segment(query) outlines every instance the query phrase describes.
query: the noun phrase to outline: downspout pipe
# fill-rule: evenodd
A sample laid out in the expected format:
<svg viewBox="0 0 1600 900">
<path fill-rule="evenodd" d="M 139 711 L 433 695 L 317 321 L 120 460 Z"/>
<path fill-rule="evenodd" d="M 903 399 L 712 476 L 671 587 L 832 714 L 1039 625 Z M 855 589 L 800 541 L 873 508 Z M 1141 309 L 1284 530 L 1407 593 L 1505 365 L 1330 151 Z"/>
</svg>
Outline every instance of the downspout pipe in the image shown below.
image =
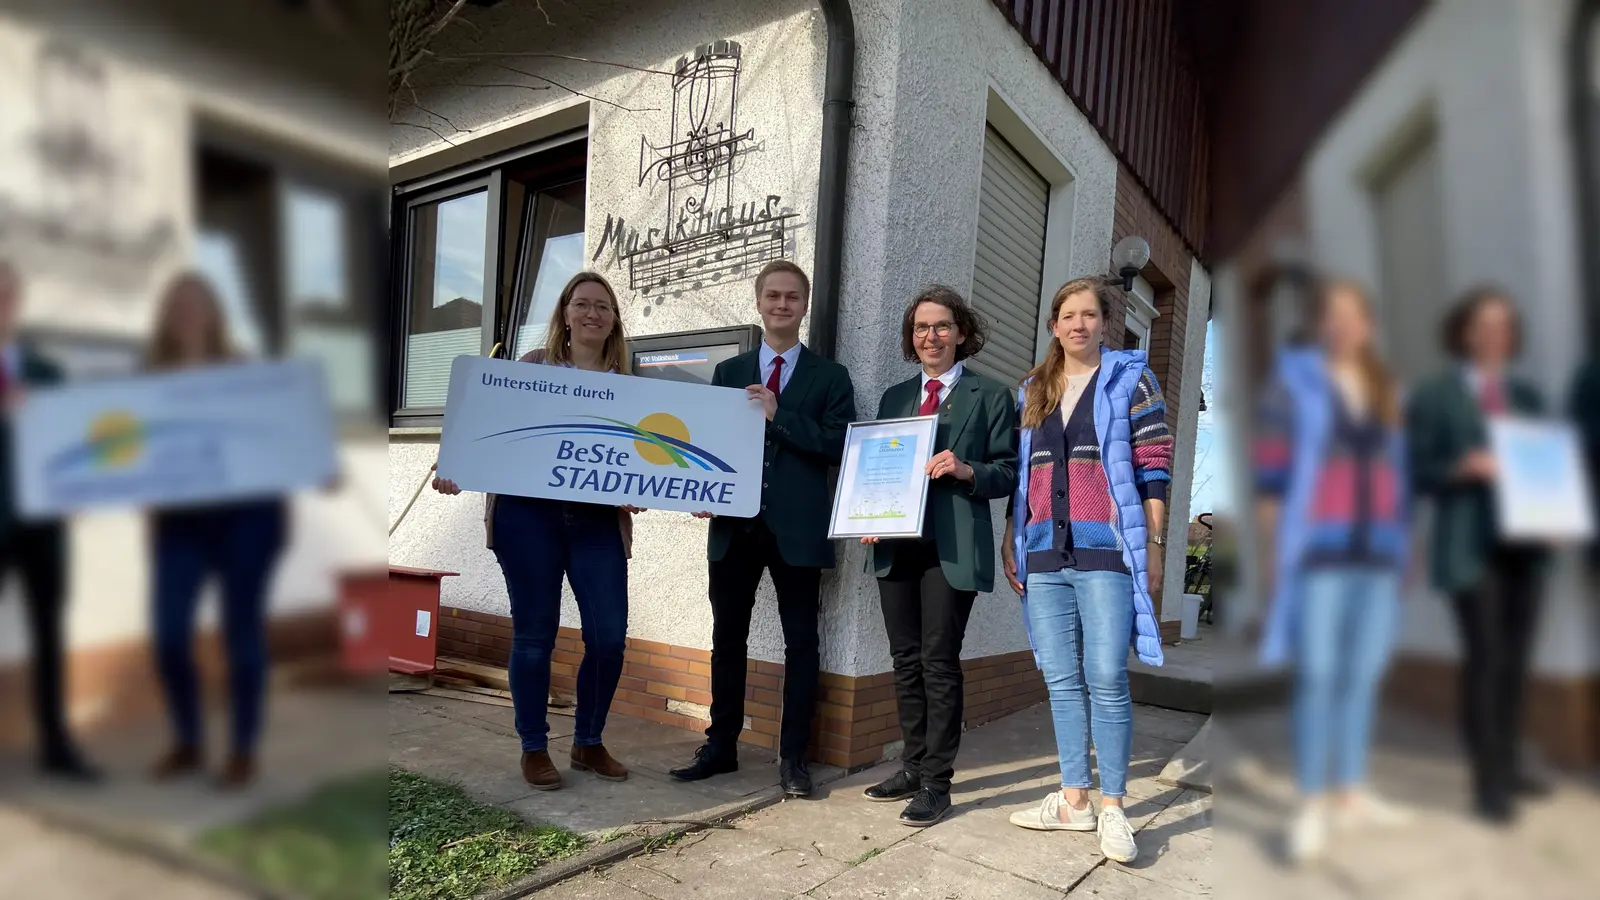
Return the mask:
<svg viewBox="0 0 1600 900">
<path fill-rule="evenodd" d="M 1581 294 L 1583 305 L 1587 354 L 1590 359 L 1600 359 L 1600 165 L 1595 154 L 1600 151 L 1600 105 L 1596 102 L 1591 55 L 1593 31 L 1600 16 L 1600 0 L 1581 0 L 1576 10 L 1568 44 L 1568 67 L 1569 110 L 1578 201 L 1581 272 Z"/>
<path fill-rule="evenodd" d="M 808 349 L 830 360 L 836 355 L 844 232 L 845 199 L 852 120 L 856 45 L 853 16 L 848 0 L 818 0 L 828 31 L 822 122 L 821 151 L 815 224 L 816 243 L 813 267 Z"/>
</svg>

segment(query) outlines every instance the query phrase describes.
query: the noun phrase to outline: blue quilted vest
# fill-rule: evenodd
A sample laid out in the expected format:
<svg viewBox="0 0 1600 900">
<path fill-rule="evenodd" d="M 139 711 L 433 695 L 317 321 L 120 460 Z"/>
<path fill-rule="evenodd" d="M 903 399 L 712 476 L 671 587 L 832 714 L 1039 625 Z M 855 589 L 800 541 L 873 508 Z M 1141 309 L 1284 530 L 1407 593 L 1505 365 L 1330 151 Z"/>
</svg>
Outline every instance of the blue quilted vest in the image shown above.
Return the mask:
<svg viewBox="0 0 1600 900">
<path fill-rule="evenodd" d="M 1295 410 L 1289 483 L 1278 517 L 1278 532 L 1274 541 L 1273 592 L 1259 650 L 1262 665 L 1280 666 L 1294 659 L 1302 604 L 1304 575 L 1300 565 L 1309 538 L 1312 501 L 1334 426 L 1336 396 L 1321 351 L 1313 349 L 1282 350 L 1277 359 L 1277 375 L 1293 397 Z M 1387 454 L 1395 471 L 1402 522 L 1408 518 L 1410 507 L 1403 429 L 1392 429 Z M 1405 571 L 1408 540 L 1393 548 L 1401 572 Z"/>
<path fill-rule="evenodd" d="M 1100 372 L 1093 399 L 1095 428 L 1110 489 L 1118 515 L 1117 526 L 1122 538 L 1124 562 L 1132 576 L 1134 589 L 1130 598 L 1135 614 L 1130 643 L 1141 661 L 1158 667 L 1164 662 L 1154 604 L 1149 588 L 1147 570 L 1147 528 L 1141 500 L 1134 478 L 1130 412 L 1133 395 L 1148 362 L 1145 351 L 1107 351 L 1102 352 Z M 1019 438 L 1019 474 L 1013 509 L 1013 550 L 1018 570 L 1018 580 L 1026 585 L 1025 531 L 1029 507 L 1027 467 L 1031 454 L 1032 429 L 1022 428 Z M 1026 381 L 1017 391 L 1019 412 L 1025 400 Z M 1024 626 L 1028 627 L 1026 591 L 1022 597 Z M 1037 651 L 1029 628 L 1030 647 Z"/>
</svg>

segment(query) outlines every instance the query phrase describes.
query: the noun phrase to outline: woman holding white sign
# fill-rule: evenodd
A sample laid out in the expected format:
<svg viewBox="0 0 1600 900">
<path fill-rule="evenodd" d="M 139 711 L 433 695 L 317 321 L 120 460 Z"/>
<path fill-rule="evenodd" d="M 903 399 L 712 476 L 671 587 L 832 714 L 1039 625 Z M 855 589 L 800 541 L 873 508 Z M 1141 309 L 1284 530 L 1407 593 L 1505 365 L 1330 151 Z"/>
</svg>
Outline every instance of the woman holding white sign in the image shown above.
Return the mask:
<svg viewBox="0 0 1600 900">
<path fill-rule="evenodd" d="M 1067 283 L 1055 293 L 1046 326 L 1053 337 L 1045 360 L 1030 373 L 1016 394 L 1020 410 L 1019 475 L 1001 553 L 1009 582 L 1022 598 L 1024 622 L 1049 692 L 1060 770 L 1060 790 L 1053 791 L 1037 806 L 1011 815 L 1012 824 L 1035 830 L 1099 831 L 1101 853 L 1116 862 L 1131 863 L 1139 852 L 1123 808 L 1132 741 L 1132 706 L 1127 663 L 1130 640 L 1141 661 L 1158 666 L 1163 660 L 1156 611 L 1163 569 L 1163 530 L 1173 448 L 1161 389 L 1143 351 L 1104 349 L 1104 331 L 1115 296 L 1102 277 L 1085 277 Z M 1102 799 L 1097 812 L 1091 803 L 1089 749 L 1092 733 Z"/>
<path fill-rule="evenodd" d="M 276 498 L 157 511 L 151 515 L 153 562 L 153 633 L 157 666 L 175 728 L 176 746 L 156 764 L 154 775 L 161 780 L 197 770 L 203 763 L 200 694 L 192 649 L 201 585 L 213 573 L 220 577 L 222 632 L 227 653 L 232 709 L 232 752 L 222 773 L 223 786 L 240 787 L 254 777 L 256 745 L 265 704 L 267 664 L 266 628 L 268 588 L 287 541 L 287 501 Z M 227 336 L 227 323 L 216 293 L 204 279 L 192 273 L 179 276 L 165 292 L 145 366 L 150 370 L 164 371 L 221 364 L 238 358 Z"/>
<path fill-rule="evenodd" d="M 580 611 L 584 656 L 576 677 L 576 709 L 570 767 L 610 781 L 625 781 L 629 770 L 609 754 L 600 739 L 623 668 L 628 609 L 627 571 L 631 548 L 633 507 L 618 507 L 493 494 L 486 496 L 487 545 L 494 551 L 506 580 L 514 635 L 507 673 L 515 709 L 515 724 L 522 744 L 521 773 L 536 790 L 559 789 L 563 779 L 549 756 L 547 708 L 551 678 L 551 661 L 559 628 L 563 575 L 571 585 Z M 526 352 L 519 361 L 629 375 L 629 360 L 616 295 L 603 275 L 581 271 L 564 286 L 550 320 L 545 347 Z M 443 494 L 461 493 L 454 481 L 435 477 L 433 487 Z"/>
</svg>

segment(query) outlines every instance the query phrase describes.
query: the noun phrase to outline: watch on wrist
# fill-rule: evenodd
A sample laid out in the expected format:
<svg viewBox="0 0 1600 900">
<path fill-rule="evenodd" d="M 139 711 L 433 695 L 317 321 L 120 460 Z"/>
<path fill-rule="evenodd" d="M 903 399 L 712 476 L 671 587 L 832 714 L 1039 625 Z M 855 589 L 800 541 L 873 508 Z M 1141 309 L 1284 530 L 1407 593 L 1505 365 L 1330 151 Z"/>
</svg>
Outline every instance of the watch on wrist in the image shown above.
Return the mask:
<svg viewBox="0 0 1600 900">
<path fill-rule="evenodd" d="M 1158 546 L 1165 546 L 1166 541 L 1164 535 L 1152 532 L 1148 536 L 1148 543 Z"/>
</svg>

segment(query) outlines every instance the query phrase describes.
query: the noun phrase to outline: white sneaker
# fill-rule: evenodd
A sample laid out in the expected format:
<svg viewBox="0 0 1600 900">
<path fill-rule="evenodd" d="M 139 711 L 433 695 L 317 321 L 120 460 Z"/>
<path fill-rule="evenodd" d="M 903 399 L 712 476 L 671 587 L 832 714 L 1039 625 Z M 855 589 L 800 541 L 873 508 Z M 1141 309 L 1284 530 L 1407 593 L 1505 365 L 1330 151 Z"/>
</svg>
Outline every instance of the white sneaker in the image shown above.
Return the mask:
<svg viewBox="0 0 1600 900">
<path fill-rule="evenodd" d="M 1360 791 L 1348 802 L 1338 805 L 1337 826 L 1343 830 L 1352 830 L 1364 827 L 1395 828 L 1410 825 L 1415 819 L 1415 814 L 1407 808 L 1383 799 L 1367 791 Z"/>
<path fill-rule="evenodd" d="M 1328 837 L 1328 818 L 1326 806 L 1320 802 L 1308 802 L 1301 810 L 1290 827 L 1288 838 L 1288 850 L 1290 858 L 1297 863 L 1311 862 L 1321 857 L 1326 848 Z"/>
<path fill-rule="evenodd" d="M 1044 831 L 1059 830 L 1082 832 L 1090 832 L 1096 830 L 1097 820 L 1091 803 L 1079 810 L 1066 801 L 1058 789 L 1052 792 L 1037 806 L 1014 812 L 1010 817 L 1011 824 L 1027 829 Z"/>
<path fill-rule="evenodd" d="M 1138 849 L 1134 839 L 1133 830 L 1122 808 L 1115 806 L 1103 806 L 1099 814 L 1098 825 L 1102 854 L 1112 861 L 1125 864 L 1133 862 L 1137 857 Z"/>
</svg>

